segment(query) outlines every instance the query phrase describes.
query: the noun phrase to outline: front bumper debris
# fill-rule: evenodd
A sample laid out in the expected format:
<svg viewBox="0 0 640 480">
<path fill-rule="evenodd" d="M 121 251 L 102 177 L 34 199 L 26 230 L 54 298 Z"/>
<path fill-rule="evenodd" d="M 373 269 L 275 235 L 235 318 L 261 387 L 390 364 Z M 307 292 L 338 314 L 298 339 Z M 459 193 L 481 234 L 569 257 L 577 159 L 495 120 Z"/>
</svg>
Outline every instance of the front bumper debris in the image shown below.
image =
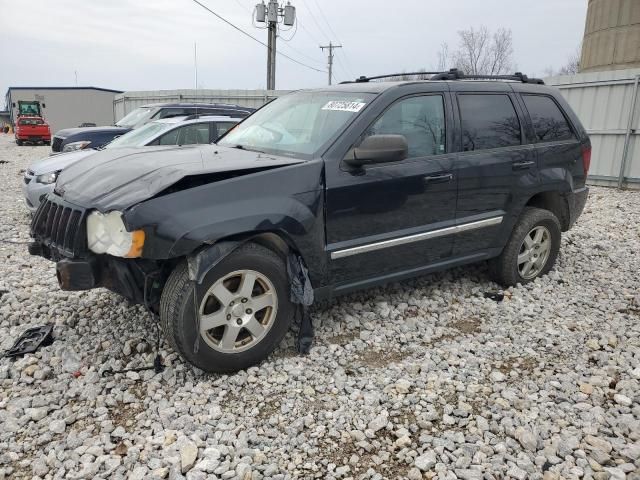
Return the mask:
<svg viewBox="0 0 640 480">
<path fill-rule="evenodd" d="M 67 291 L 88 290 L 98 286 L 98 262 L 93 256 L 86 259 L 79 260 L 69 259 L 65 259 L 61 260 L 56 263 L 56 274 L 60 288 Z"/>
</svg>

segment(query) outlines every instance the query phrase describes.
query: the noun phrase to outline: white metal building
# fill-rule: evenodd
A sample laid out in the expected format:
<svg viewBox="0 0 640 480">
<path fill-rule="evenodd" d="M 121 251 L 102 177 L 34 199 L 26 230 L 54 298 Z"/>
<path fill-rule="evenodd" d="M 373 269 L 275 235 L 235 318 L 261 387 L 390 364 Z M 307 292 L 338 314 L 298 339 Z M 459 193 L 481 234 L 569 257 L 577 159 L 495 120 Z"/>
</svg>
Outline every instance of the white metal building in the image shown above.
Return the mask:
<svg viewBox="0 0 640 480">
<path fill-rule="evenodd" d="M 5 96 L 6 107 L 11 113 L 12 123 L 16 114 L 19 100 L 38 101 L 45 106 L 42 110 L 43 116 L 50 125 L 52 132 L 71 127 L 76 127 L 83 123 L 94 123 L 98 125 L 111 125 L 115 122 L 114 115 L 114 96 L 122 91 L 94 87 L 10 87 Z"/>
<path fill-rule="evenodd" d="M 578 116 L 590 135 L 592 145 L 591 166 L 589 176 L 589 183 L 640 189 L 640 106 L 639 91 L 640 69 L 633 69 L 604 71 L 546 78 L 544 83 L 558 87 L 561 92 Z"/>
</svg>

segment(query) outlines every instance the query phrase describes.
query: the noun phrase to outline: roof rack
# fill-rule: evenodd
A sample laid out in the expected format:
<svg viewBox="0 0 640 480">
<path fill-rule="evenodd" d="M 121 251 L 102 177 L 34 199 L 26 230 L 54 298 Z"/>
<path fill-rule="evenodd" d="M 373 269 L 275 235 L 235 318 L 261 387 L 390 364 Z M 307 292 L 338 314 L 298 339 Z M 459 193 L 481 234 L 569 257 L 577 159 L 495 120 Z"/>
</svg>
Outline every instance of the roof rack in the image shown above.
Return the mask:
<svg viewBox="0 0 640 480">
<path fill-rule="evenodd" d="M 424 71 L 420 72 L 402 73 L 389 74 L 369 77 L 361 76 L 354 81 L 346 81 L 340 83 L 364 83 L 373 80 L 402 76 L 425 75 L 432 75 L 429 79 L 430 81 L 439 80 L 503 80 L 514 81 L 533 84 L 544 84 L 543 79 L 534 78 L 530 78 L 518 71 L 512 75 L 488 75 L 472 74 L 468 75 L 455 68 L 446 71 L 428 72 Z"/>
<path fill-rule="evenodd" d="M 221 115 L 209 113 L 200 113 L 196 114 L 191 114 L 187 116 L 182 120 L 184 121 L 191 120 L 206 117 L 223 117 L 232 118 L 231 115 Z"/>
</svg>

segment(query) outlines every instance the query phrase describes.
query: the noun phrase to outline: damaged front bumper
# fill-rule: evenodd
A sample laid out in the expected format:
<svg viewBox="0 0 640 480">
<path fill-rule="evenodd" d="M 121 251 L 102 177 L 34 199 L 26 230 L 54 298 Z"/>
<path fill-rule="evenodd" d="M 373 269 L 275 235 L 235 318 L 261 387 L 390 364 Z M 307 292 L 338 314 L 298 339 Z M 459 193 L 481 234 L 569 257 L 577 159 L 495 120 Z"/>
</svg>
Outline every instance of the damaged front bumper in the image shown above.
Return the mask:
<svg viewBox="0 0 640 480">
<path fill-rule="evenodd" d="M 62 257 L 36 241 L 29 244 L 29 254 L 37 255 L 56 262 L 56 276 L 61 289 L 67 291 L 81 291 L 96 288 L 105 288 L 118 294 L 137 304 L 144 304 L 145 300 L 150 304 L 156 303 L 158 295 L 153 288 L 148 293 L 148 298 L 145 299 L 145 279 L 149 276 L 158 277 L 159 267 L 154 261 L 139 259 L 122 259 L 106 255 L 96 255 L 90 254 L 83 258 L 70 258 Z"/>
</svg>

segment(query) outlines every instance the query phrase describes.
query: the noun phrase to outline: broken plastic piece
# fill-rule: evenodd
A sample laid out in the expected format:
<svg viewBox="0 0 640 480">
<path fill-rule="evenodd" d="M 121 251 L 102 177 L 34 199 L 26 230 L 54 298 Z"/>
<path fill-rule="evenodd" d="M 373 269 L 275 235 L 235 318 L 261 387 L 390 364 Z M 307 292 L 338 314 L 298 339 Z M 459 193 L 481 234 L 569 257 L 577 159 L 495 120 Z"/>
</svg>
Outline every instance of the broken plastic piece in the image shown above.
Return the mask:
<svg viewBox="0 0 640 480">
<path fill-rule="evenodd" d="M 53 324 L 48 324 L 43 326 L 35 327 L 28 329 L 19 337 L 11 348 L 5 352 L 5 357 L 14 357 L 36 352 L 41 346 L 49 346 L 53 341 L 52 332 L 53 328 Z"/>
<path fill-rule="evenodd" d="M 308 271 L 304 265 L 302 259 L 293 253 L 289 253 L 287 260 L 287 270 L 290 283 L 290 300 L 301 307 L 298 311 L 298 316 L 300 316 L 300 327 L 296 345 L 297 351 L 302 354 L 307 354 L 310 350 L 313 341 L 314 333 L 312 320 L 307 308 L 313 303 L 314 299 L 313 289 L 308 275 Z"/>
<path fill-rule="evenodd" d="M 501 302 L 504 298 L 504 293 L 498 292 L 485 292 L 484 294 L 484 298 L 487 298 L 493 300 L 497 302 Z"/>
</svg>

